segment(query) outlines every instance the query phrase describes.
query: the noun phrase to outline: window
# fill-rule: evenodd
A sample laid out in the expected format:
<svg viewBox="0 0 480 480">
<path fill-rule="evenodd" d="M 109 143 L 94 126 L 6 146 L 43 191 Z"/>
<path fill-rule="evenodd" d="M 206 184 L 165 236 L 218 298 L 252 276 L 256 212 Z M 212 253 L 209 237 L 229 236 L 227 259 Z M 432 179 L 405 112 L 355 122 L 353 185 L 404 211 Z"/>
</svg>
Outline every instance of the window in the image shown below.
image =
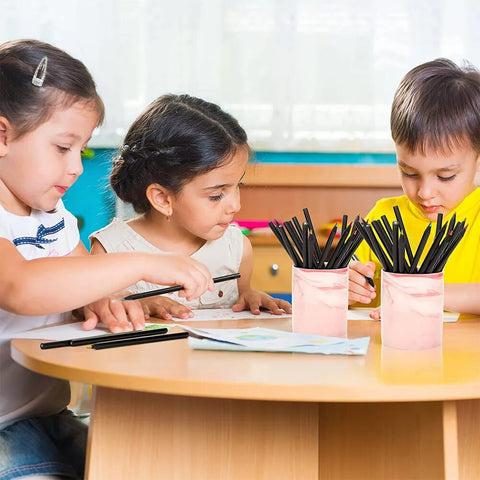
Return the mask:
<svg viewBox="0 0 480 480">
<path fill-rule="evenodd" d="M 128 126 L 148 103 L 163 93 L 189 93 L 217 103 L 237 117 L 257 150 L 296 151 L 391 151 L 393 146 L 389 135 L 389 110 L 394 91 L 402 76 L 415 65 L 442 55 L 460 63 L 465 59 L 480 67 L 480 2 L 476 0 L 244 0 L 101 0 L 3 0 L 0 21 L 0 41 L 23 37 L 37 38 L 52 43 L 84 61 L 96 80 L 107 109 L 106 121 L 92 141 L 93 146 L 114 147 L 120 144 Z"/>
</svg>

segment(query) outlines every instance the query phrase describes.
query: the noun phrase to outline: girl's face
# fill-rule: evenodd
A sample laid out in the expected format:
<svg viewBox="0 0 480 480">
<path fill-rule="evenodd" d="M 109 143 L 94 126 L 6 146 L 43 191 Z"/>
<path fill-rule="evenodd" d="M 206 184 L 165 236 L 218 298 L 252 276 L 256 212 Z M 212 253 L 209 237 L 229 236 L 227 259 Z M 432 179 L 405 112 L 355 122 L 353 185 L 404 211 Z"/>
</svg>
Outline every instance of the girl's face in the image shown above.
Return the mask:
<svg viewBox="0 0 480 480">
<path fill-rule="evenodd" d="M 195 237 L 207 240 L 213 240 L 221 237 L 236 214 L 240 209 L 240 194 L 239 189 L 247 166 L 249 154 L 247 148 L 241 148 L 221 166 L 204 174 L 199 175 L 185 185 L 180 193 L 172 198 L 172 215 L 171 220 L 178 227 Z"/>
<path fill-rule="evenodd" d="M 0 141 L 0 202 L 8 211 L 20 215 L 29 215 L 32 208 L 45 211 L 53 210 L 59 200 L 74 183 L 83 171 L 81 153 L 89 140 L 98 120 L 97 114 L 92 104 L 85 102 L 78 102 L 67 108 L 55 110 L 49 119 L 35 129 L 16 139 L 11 140 L 11 132 L 7 131 Z"/>
<path fill-rule="evenodd" d="M 397 161 L 401 176 L 402 187 L 405 194 L 409 199 L 423 214 L 429 220 L 436 221 L 438 212 L 446 215 L 460 204 L 464 198 L 474 190 L 474 179 L 479 166 L 479 155 L 468 143 L 463 146 L 456 146 L 449 152 L 444 152 L 428 149 L 424 155 L 417 152 L 413 154 L 401 145 L 396 145 Z"/>
</svg>

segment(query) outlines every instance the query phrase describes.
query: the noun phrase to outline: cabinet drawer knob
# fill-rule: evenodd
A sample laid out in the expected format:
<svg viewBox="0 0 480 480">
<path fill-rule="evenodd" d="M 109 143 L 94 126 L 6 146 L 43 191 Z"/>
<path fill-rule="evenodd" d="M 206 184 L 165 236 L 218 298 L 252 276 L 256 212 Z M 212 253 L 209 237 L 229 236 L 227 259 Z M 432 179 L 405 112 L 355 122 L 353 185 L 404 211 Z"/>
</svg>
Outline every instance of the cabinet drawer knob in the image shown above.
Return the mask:
<svg viewBox="0 0 480 480">
<path fill-rule="evenodd" d="M 279 265 L 275 263 L 273 263 L 270 267 L 270 272 L 272 276 L 276 276 L 278 273 L 279 269 Z"/>
</svg>

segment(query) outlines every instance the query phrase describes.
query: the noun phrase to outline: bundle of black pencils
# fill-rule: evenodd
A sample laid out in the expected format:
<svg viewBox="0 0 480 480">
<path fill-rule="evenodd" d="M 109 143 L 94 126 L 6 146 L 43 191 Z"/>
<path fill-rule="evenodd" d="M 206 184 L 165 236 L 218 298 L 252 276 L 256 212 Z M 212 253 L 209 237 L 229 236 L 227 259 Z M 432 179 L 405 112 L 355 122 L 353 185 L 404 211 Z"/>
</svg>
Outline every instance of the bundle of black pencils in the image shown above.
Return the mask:
<svg viewBox="0 0 480 480">
<path fill-rule="evenodd" d="M 416 273 L 423 274 L 434 273 L 442 271 L 449 257 L 462 238 L 466 230 L 465 220 L 461 222 L 456 222 L 456 213 L 452 215 L 450 222 L 443 223 L 443 215 L 438 213 L 436 227 L 432 243 L 425 256 L 421 265 L 419 263 L 432 230 L 431 222 L 425 229 L 415 253 L 412 250 L 401 214 L 398 206 L 393 206 L 396 220 L 390 224 L 386 216 L 382 215 L 381 220 L 375 220 L 370 223 L 360 219 L 358 226 L 362 236 L 380 261 L 385 271 L 399 273 Z"/>
<path fill-rule="evenodd" d="M 335 246 L 332 245 L 338 229 L 338 223 L 333 227 L 323 248 L 320 248 L 316 233 L 308 209 L 304 208 L 305 221 L 301 224 L 297 217 L 293 217 L 291 220 L 280 223 L 276 220 L 273 222 L 269 222 L 269 226 L 292 260 L 294 266 L 309 269 L 334 269 L 345 268 L 348 264 L 362 239 L 358 229 L 358 218 L 349 224 L 347 215 L 343 216 L 339 240 Z"/>
</svg>

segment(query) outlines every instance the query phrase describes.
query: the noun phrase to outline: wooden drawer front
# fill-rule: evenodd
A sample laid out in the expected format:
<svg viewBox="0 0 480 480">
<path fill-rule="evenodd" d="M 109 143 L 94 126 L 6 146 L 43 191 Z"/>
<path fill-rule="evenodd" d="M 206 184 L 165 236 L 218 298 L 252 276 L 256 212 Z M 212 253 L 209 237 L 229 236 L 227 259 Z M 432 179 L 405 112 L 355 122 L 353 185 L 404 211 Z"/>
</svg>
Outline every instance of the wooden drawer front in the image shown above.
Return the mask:
<svg viewBox="0 0 480 480">
<path fill-rule="evenodd" d="M 291 259 L 285 251 L 282 246 L 263 246 L 253 245 L 254 265 L 252 279 L 252 288 L 268 292 L 279 293 L 291 293 L 292 263 Z"/>
</svg>

